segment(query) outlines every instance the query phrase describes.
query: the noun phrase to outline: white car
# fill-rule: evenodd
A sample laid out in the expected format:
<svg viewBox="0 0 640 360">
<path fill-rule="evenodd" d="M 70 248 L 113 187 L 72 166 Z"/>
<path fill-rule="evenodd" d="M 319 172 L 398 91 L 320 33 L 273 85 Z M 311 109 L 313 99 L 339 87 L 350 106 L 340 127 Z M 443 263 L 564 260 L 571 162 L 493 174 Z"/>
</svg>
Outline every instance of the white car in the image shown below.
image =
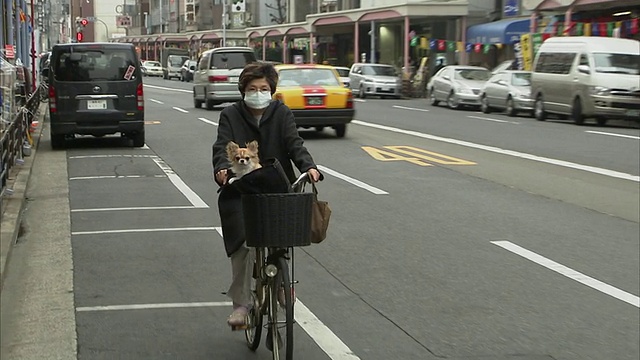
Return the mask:
<svg viewBox="0 0 640 360">
<path fill-rule="evenodd" d="M 143 61 L 142 63 L 143 73 L 147 76 L 157 76 L 162 77 L 163 75 L 163 70 L 161 65 L 160 62 L 154 61 Z"/>
<path fill-rule="evenodd" d="M 334 69 L 338 72 L 340 79 L 340 80 L 344 85 L 347 88 L 351 87 L 350 86 L 350 80 L 349 76 L 350 68 L 346 67 L 334 66 Z"/>
</svg>

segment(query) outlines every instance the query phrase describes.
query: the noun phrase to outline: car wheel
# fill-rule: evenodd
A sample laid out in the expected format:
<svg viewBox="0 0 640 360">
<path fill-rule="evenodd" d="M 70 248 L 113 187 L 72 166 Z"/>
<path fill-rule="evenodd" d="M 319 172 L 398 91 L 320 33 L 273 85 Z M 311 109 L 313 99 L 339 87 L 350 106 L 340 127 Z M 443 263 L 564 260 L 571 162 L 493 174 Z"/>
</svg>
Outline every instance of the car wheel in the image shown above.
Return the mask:
<svg viewBox="0 0 640 360">
<path fill-rule="evenodd" d="M 179 78 L 181 82 L 184 82 L 185 80 L 183 75 L 179 75 L 181 76 Z"/>
<path fill-rule="evenodd" d="M 451 92 L 448 97 L 447 100 L 447 104 L 451 110 L 452 109 L 456 110 L 460 107 L 459 103 L 455 97 L 455 93 Z"/>
<path fill-rule="evenodd" d="M 198 109 L 202 107 L 203 101 L 201 100 L 199 100 L 194 97 L 193 101 L 194 103 L 194 107 Z"/>
<path fill-rule="evenodd" d="M 364 99 L 366 98 L 366 95 L 364 91 L 364 87 L 361 85 L 359 89 L 359 98 Z"/>
<path fill-rule="evenodd" d="M 143 130 L 141 130 L 137 132 L 131 137 L 133 141 L 133 147 L 143 147 L 145 144 L 145 131 Z"/>
<path fill-rule="evenodd" d="M 535 118 L 539 121 L 545 121 L 547 116 L 546 111 L 545 113 L 544 106 L 542 96 L 538 96 L 534 104 L 534 114 Z"/>
<path fill-rule="evenodd" d="M 342 125 L 337 125 L 334 127 L 338 138 L 344 138 L 346 134 L 346 130 L 347 126 L 346 124 L 340 124 Z"/>
<path fill-rule="evenodd" d="M 491 111 L 488 100 L 486 96 L 487 95 L 483 95 L 481 99 L 481 111 L 486 114 L 489 114 Z"/>
<path fill-rule="evenodd" d="M 50 135 L 51 139 L 51 145 L 52 149 L 63 149 L 65 146 L 65 135 L 63 134 L 52 134 Z"/>
<path fill-rule="evenodd" d="M 572 116 L 576 125 L 583 125 L 585 121 L 585 119 L 584 115 L 582 111 L 582 107 L 581 103 L 580 98 L 576 97 L 574 100 L 572 112 Z"/>
<path fill-rule="evenodd" d="M 433 87 L 432 89 L 429 90 L 429 94 L 430 104 L 432 106 L 436 106 L 440 103 L 439 102 L 436 97 L 434 91 Z"/>
<path fill-rule="evenodd" d="M 213 100 L 206 100 L 206 106 L 207 110 L 213 110 L 216 104 Z"/>
<path fill-rule="evenodd" d="M 507 103 L 506 111 L 508 116 L 513 117 L 517 115 L 517 110 L 515 109 L 515 105 L 513 100 L 510 96 L 507 100 L 506 105 Z"/>
<path fill-rule="evenodd" d="M 324 126 L 316 126 L 315 129 L 317 132 L 322 132 L 324 130 Z"/>
</svg>

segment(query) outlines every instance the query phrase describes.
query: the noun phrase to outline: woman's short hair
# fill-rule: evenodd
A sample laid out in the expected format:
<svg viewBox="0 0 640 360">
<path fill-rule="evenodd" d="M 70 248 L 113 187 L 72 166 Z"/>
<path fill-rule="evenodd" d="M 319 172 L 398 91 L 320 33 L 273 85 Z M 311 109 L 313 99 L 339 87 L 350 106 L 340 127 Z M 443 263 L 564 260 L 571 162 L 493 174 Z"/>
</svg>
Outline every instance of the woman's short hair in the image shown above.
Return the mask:
<svg viewBox="0 0 640 360">
<path fill-rule="evenodd" d="M 238 87 L 241 94 L 244 94 L 247 86 L 254 80 L 264 78 L 268 83 L 271 89 L 272 96 L 276 90 L 276 85 L 278 81 L 278 74 L 273 65 L 269 63 L 259 62 L 254 62 L 245 66 L 239 78 Z"/>
</svg>

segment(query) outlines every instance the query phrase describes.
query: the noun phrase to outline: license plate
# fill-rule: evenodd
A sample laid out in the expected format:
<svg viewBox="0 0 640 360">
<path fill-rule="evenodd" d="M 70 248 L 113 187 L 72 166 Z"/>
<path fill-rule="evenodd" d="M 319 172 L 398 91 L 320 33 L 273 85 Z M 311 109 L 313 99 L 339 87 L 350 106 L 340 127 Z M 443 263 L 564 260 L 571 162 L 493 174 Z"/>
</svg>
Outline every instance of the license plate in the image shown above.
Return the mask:
<svg viewBox="0 0 640 360">
<path fill-rule="evenodd" d="M 626 113 L 627 116 L 638 117 L 640 117 L 640 110 L 627 110 Z"/>
<path fill-rule="evenodd" d="M 308 97 L 307 100 L 307 104 L 310 105 L 323 105 L 323 98 L 321 97 Z"/>
<path fill-rule="evenodd" d="M 107 101 L 105 100 L 88 100 L 87 107 L 90 110 L 107 109 Z"/>
</svg>

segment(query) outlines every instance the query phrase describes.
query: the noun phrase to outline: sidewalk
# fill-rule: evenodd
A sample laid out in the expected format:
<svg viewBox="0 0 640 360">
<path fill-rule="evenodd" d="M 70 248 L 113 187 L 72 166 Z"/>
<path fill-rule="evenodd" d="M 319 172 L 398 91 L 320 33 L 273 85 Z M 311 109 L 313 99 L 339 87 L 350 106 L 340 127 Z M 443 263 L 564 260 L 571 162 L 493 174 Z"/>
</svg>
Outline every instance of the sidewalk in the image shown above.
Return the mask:
<svg viewBox="0 0 640 360">
<path fill-rule="evenodd" d="M 77 358 L 77 342 L 73 288 L 73 269 L 70 234 L 70 219 L 66 152 L 50 150 L 47 127 L 49 122 L 43 116 L 46 112 L 46 104 L 41 104 L 38 129 L 33 135 L 34 143 L 31 156 L 27 157 L 15 176 L 14 195 L 5 198 L 6 210 L 2 218 L 0 233 L 1 248 L 0 257 L 1 300 L 0 307 L 0 359 L 59 359 L 68 360 Z"/>
</svg>

